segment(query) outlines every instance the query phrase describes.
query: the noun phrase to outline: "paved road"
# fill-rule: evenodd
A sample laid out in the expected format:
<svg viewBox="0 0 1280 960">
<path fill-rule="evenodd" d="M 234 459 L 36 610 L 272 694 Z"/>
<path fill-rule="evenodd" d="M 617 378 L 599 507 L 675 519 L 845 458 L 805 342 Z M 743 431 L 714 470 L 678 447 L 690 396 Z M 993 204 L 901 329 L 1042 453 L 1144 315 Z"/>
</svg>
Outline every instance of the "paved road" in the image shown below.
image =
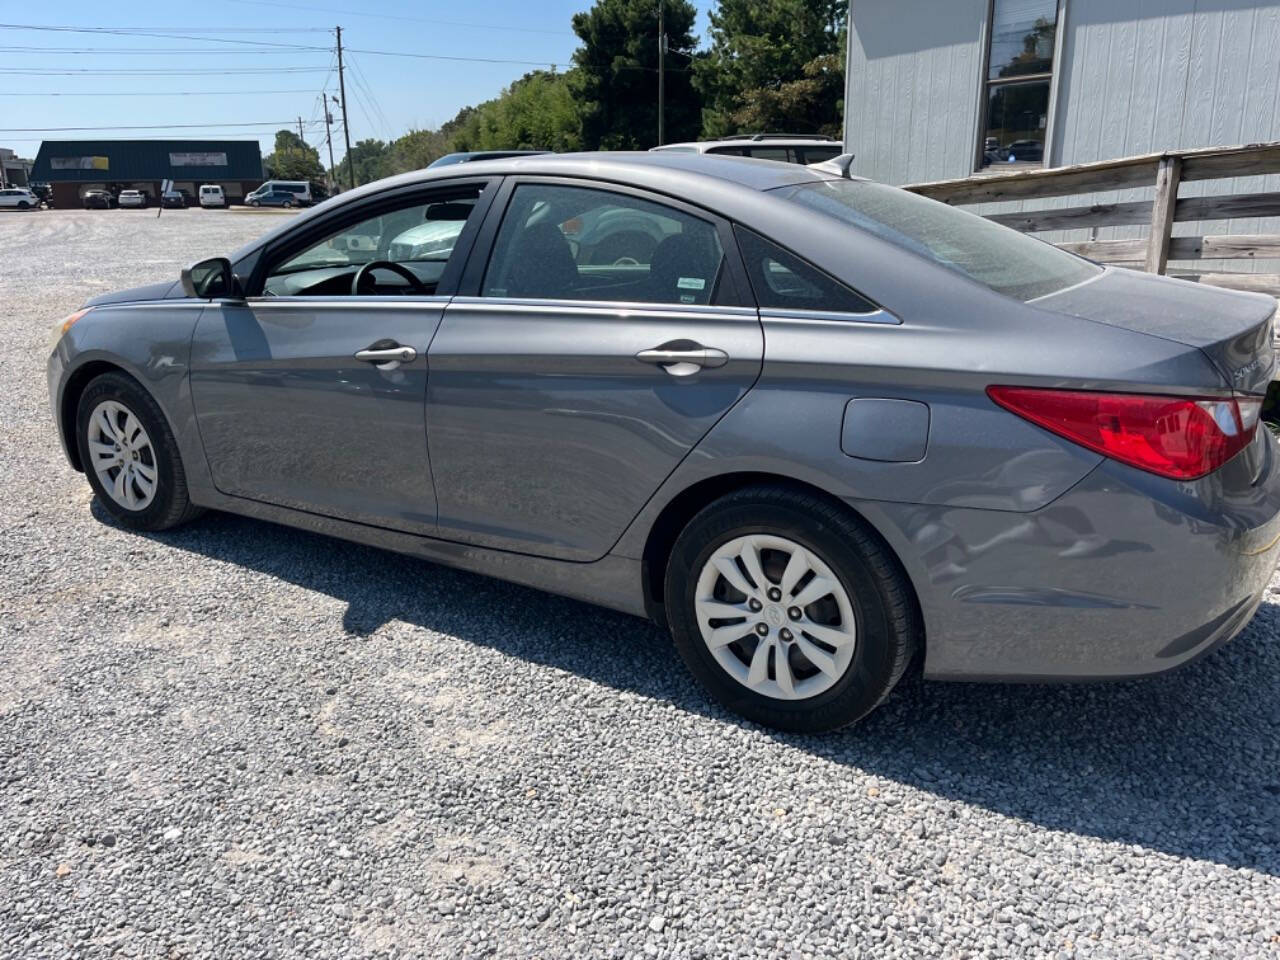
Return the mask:
<svg viewBox="0 0 1280 960">
<path fill-rule="evenodd" d="M 908 683 L 861 728 L 822 738 L 785 737 L 743 724 L 711 705 L 683 672 L 666 637 L 643 622 L 460 572 L 218 513 L 178 531 L 144 537 L 113 527 L 57 451 L 43 384 L 48 327 L 92 293 L 176 275 L 182 262 L 226 251 L 278 222 L 260 216 L 194 211 L 58 211 L 0 217 L 0 390 L 3 396 L 0 605 L 0 957 L 634 957 L 1280 957 L 1280 606 L 1267 602 L 1241 638 L 1181 672 L 1147 682 L 1050 688 Z"/>
</svg>

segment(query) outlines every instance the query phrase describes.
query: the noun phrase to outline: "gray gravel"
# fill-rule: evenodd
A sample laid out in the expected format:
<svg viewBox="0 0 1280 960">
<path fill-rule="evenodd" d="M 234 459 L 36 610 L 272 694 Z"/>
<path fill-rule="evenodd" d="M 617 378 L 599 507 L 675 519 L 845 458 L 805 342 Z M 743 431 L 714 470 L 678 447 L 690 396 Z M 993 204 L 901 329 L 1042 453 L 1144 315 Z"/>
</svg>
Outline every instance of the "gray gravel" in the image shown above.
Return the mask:
<svg viewBox="0 0 1280 960">
<path fill-rule="evenodd" d="M 181 262 L 227 250 L 279 221 L 238 213 L 53 211 L 0 217 L 0 384 L 8 413 L 0 439 L 6 486 L 0 509 L 0 957 L 974 957 L 1280 957 L 1280 607 L 1268 602 L 1238 640 L 1181 672 L 1145 682 L 1051 688 L 907 683 L 859 729 L 821 739 L 778 735 L 741 723 L 709 703 L 683 671 L 665 635 L 641 621 L 433 565 L 218 513 L 178 531 L 146 537 L 114 528 L 61 457 L 47 410 L 43 367 L 49 326 L 91 293 L 175 275 Z"/>
</svg>

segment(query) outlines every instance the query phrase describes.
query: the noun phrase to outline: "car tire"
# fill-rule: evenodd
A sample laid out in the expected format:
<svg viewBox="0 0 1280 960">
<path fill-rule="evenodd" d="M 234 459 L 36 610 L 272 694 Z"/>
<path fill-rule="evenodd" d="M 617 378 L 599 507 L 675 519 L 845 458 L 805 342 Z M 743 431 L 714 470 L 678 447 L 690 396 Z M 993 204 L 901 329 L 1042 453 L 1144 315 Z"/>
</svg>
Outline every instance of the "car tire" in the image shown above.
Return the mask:
<svg viewBox="0 0 1280 960">
<path fill-rule="evenodd" d="M 17 205 L 17 209 L 28 209 L 30 205 L 27 201 L 19 201 Z"/>
<path fill-rule="evenodd" d="M 248 203 L 251 206 L 255 208 L 259 206 L 259 201 L 255 200 L 249 200 Z"/>
<path fill-rule="evenodd" d="M 731 493 L 697 513 L 678 536 L 667 565 L 664 592 L 667 620 L 678 652 L 696 678 L 727 708 L 765 726 L 801 733 L 826 732 L 857 722 L 884 701 L 902 676 L 921 642 L 922 629 L 915 595 L 896 557 L 867 523 L 833 502 L 806 492 L 771 486 L 754 486 Z M 745 562 L 730 559 L 732 579 L 751 591 L 739 590 L 723 572 L 727 557 L 744 556 L 749 548 L 759 561 L 754 570 L 770 582 L 756 585 Z M 807 591 L 820 594 L 801 607 L 788 602 L 805 599 Z M 710 615 L 739 609 L 743 619 Z M 798 548 L 796 574 L 790 572 Z"/>
<path fill-rule="evenodd" d="M 285 200 L 282 204 L 283 208 L 288 209 L 292 208 L 293 204 L 292 201 Z"/>
<path fill-rule="evenodd" d="M 134 530 L 160 531 L 185 523 L 203 511 L 190 502 L 185 472 L 175 437 L 158 403 L 133 379 L 125 374 L 112 372 L 98 376 L 88 384 L 78 400 L 75 422 L 77 448 L 84 471 L 101 506 L 122 525 Z M 104 462 L 114 452 L 113 466 Z"/>
</svg>

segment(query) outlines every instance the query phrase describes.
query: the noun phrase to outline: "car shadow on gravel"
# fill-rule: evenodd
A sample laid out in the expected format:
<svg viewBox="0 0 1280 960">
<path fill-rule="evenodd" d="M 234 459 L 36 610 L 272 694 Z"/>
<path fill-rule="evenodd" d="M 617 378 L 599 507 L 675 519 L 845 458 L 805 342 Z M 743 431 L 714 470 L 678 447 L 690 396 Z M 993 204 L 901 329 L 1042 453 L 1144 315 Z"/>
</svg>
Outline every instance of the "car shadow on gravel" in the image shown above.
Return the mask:
<svg viewBox="0 0 1280 960">
<path fill-rule="evenodd" d="M 365 637 L 390 621 L 402 621 L 659 700 L 722 722 L 744 726 L 828 761 L 1046 827 L 1280 876 L 1280 606 L 1266 603 L 1239 638 L 1184 669 L 1143 681 L 1059 686 L 928 683 L 910 675 L 882 707 L 856 728 L 824 736 L 787 735 L 757 728 L 712 704 L 686 673 L 664 632 L 639 619 L 499 581 L 314 534 L 215 512 L 181 529 L 151 536 L 160 543 L 258 571 L 347 603 L 342 628 Z M 94 505 L 99 520 L 112 522 Z"/>
</svg>

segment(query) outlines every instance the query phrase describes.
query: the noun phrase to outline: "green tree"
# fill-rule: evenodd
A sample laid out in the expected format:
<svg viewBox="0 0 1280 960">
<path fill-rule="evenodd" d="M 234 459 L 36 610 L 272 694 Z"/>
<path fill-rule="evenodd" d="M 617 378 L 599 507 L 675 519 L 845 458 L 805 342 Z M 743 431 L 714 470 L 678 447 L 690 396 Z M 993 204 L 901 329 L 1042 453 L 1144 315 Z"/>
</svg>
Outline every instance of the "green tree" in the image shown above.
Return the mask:
<svg viewBox="0 0 1280 960">
<path fill-rule="evenodd" d="M 323 181 L 324 169 L 320 162 L 318 151 L 307 144 L 295 133 L 285 128 L 276 132 L 273 152 L 262 161 L 268 179 L 303 180 L 319 183 Z"/>
<path fill-rule="evenodd" d="M 587 149 L 646 149 L 657 144 L 658 58 L 658 5 L 652 0 L 598 0 L 589 11 L 574 15 L 571 25 L 583 44 L 574 54 L 582 119 L 582 140 Z M 686 0 L 660 0 L 664 5 L 665 28 L 668 39 L 665 84 L 665 139 L 669 142 L 696 137 L 700 123 L 700 99 L 691 82 L 690 68 L 696 44 L 693 32 L 697 10 Z"/>
<path fill-rule="evenodd" d="M 710 13 L 712 47 L 694 66 L 694 83 L 703 98 L 703 136 L 716 137 L 738 132 L 777 131 L 841 133 L 843 69 L 847 4 L 844 0 L 721 0 Z"/>
<path fill-rule="evenodd" d="M 388 147 L 384 165 L 385 175 L 397 174 L 425 168 L 435 160 L 449 151 L 447 138 L 439 131 L 425 130 L 412 130 L 391 143 Z"/>
<path fill-rule="evenodd" d="M 364 139 L 351 146 L 350 158 L 354 171 L 356 185 L 368 183 L 388 175 L 388 156 L 389 144 L 377 139 Z M 347 161 L 345 158 L 338 165 L 343 181 L 347 180 L 345 175 Z"/>
<path fill-rule="evenodd" d="M 576 81 L 572 71 L 568 74 L 540 70 L 529 73 L 504 90 L 499 97 L 463 111 L 447 126 L 452 149 L 460 151 L 510 149 L 543 149 L 561 152 L 582 149 L 582 124 L 574 89 Z"/>
</svg>

